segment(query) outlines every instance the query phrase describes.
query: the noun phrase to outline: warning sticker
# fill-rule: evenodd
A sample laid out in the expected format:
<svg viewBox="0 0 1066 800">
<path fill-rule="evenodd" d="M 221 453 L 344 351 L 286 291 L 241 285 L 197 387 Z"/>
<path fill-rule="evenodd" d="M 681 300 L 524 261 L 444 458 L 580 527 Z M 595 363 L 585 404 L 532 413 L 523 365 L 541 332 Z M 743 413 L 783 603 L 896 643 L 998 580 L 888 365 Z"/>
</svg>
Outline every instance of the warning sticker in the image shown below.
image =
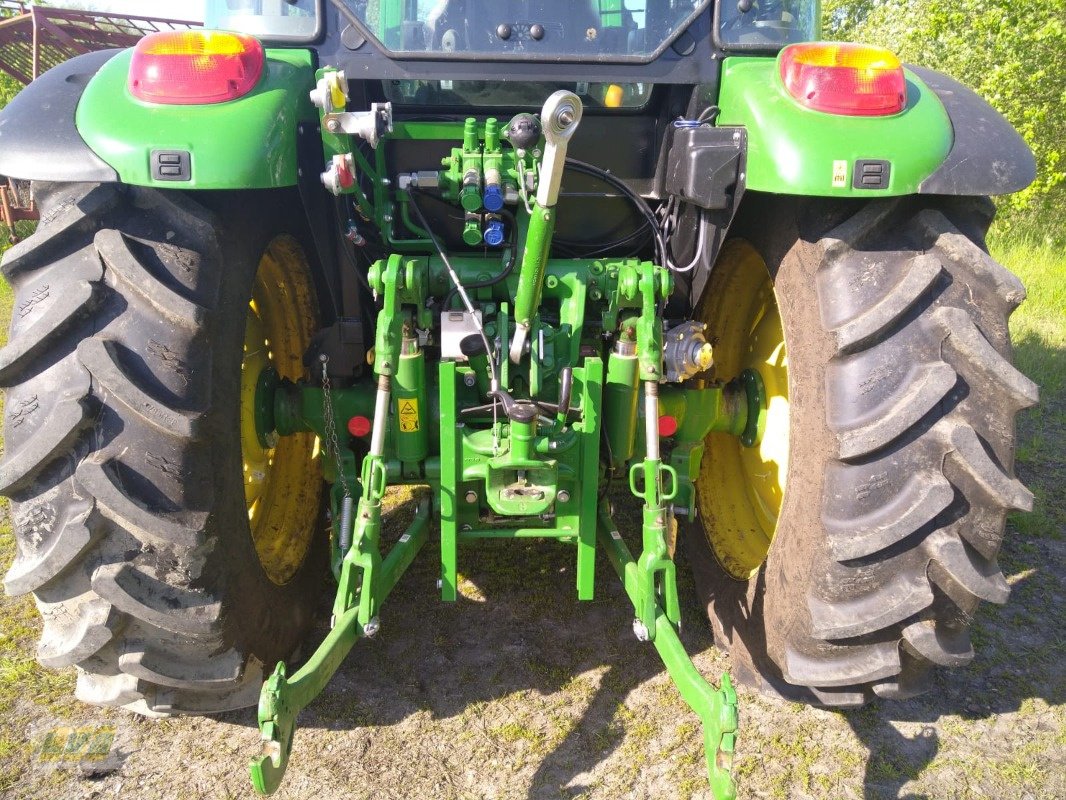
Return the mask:
<svg viewBox="0 0 1066 800">
<path fill-rule="evenodd" d="M 398 412 L 399 420 L 399 430 L 406 433 L 415 432 L 420 430 L 419 419 L 418 399 L 414 398 L 404 398 L 399 400 Z"/>
<path fill-rule="evenodd" d="M 834 160 L 833 165 L 832 188 L 846 188 L 848 175 L 848 162 L 845 160 Z"/>
</svg>

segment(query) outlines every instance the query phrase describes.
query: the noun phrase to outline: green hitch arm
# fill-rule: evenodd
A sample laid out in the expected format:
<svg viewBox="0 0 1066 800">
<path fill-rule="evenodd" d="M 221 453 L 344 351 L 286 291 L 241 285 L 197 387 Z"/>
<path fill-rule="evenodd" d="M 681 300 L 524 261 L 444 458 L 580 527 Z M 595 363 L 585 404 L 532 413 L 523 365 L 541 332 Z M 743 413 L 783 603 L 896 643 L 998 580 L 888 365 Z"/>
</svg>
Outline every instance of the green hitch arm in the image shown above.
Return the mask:
<svg viewBox="0 0 1066 800">
<path fill-rule="evenodd" d="M 664 614 L 672 628 L 680 623 L 680 614 L 676 583 L 676 566 L 668 554 L 666 536 L 672 513 L 667 504 L 677 496 L 678 478 L 675 468 L 661 462 L 657 424 L 648 420 L 658 420 L 658 383 L 644 380 L 645 420 L 646 443 L 644 461 L 632 463 L 629 475 L 630 493 L 644 501 L 642 533 L 642 551 L 637 561 L 638 598 L 635 603 L 641 636 L 654 641 L 659 626 L 658 603 L 661 596 L 665 607 Z M 670 478 L 669 489 L 664 489 L 664 476 Z M 643 486 L 638 485 L 643 477 Z"/>
<path fill-rule="evenodd" d="M 252 761 L 249 770 L 254 789 L 261 795 L 272 795 L 279 787 L 285 773 L 293 742 L 297 715 L 322 692 L 359 638 L 372 635 L 376 627 L 359 621 L 363 609 L 355 604 L 333 620 L 332 629 L 308 661 L 290 678 L 284 663 L 279 662 L 274 672 L 264 685 L 259 702 L 258 717 L 263 743 L 263 754 Z M 378 605 L 388 596 L 426 541 L 430 517 L 430 503 L 427 497 L 420 503 L 413 521 L 381 565 L 376 586 L 371 587 L 363 580 L 361 590 L 375 593 Z M 345 583 L 360 579 L 354 572 L 344 572 L 337 596 L 348 593 Z"/>
<path fill-rule="evenodd" d="M 569 140 L 576 130 L 581 118 L 583 106 L 577 95 L 564 89 L 551 94 L 541 110 L 541 120 L 545 137 L 545 147 L 535 206 L 526 235 L 526 241 L 519 273 L 514 309 L 515 333 L 509 351 L 510 362 L 517 364 L 522 358 L 541 298 L 546 272 L 546 265 L 555 224 L 555 208 L 559 195 Z"/>
<path fill-rule="evenodd" d="M 735 800 L 736 786 L 732 777 L 732 768 L 738 724 L 737 697 L 728 673 L 723 673 L 719 688 L 715 689 L 706 681 L 693 664 L 665 611 L 656 604 L 654 611 L 657 617 L 656 634 L 652 641 L 671 678 L 682 697 L 702 722 L 704 733 L 705 759 L 709 783 L 715 800 Z M 598 511 L 598 536 L 635 609 L 643 597 L 638 565 L 621 536 L 608 510 L 602 507 Z"/>
</svg>

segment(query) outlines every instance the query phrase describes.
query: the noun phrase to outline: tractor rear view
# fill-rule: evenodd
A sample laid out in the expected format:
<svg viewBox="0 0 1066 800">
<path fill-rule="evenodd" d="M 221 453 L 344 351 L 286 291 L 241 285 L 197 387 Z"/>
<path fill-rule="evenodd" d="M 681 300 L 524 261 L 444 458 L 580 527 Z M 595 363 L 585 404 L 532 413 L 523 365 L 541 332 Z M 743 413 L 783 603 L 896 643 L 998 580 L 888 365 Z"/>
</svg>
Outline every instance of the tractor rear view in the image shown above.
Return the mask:
<svg viewBox="0 0 1066 800">
<path fill-rule="evenodd" d="M 9 497 L 20 549 L 4 583 L 10 593 L 34 592 L 45 623 L 37 656 L 46 667 L 77 667 L 79 699 L 153 715 L 257 707 L 264 745 L 249 771 L 259 793 L 277 790 L 294 747 L 296 715 L 317 697 L 360 637 L 387 636 L 387 597 L 420 551 L 439 553 L 441 601 L 456 600 L 459 558 L 487 538 L 554 540 L 571 545 L 577 598 L 592 600 L 602 550 L 632 602 L 634 640 L 654 646 L 680 693 L 703 724 L 708 777 L 716 798 L 732 797 L 737 701 L 728 675 L 711 685 L 682 648 L 675 559 L 679 537 L 736 678 L 799 701 L 842 706 L 923 692 L 932 670 L 972 659 L 967 624 L 980 600 L 1004 603 L 1009 589 L 996 564 L 1006 514 L 1033 502 L 1013 473 L 1014 414 L 1037 401 L 1036 387 L 1011 365 L 1007 319 L 1026 292 L 983 246 L 994 208 L 986 197 L 1023 189 L 1035 175 L 1031 154 L 1011 127 L 966 87 L 870 46 L 819 42 L 818 2 L 645 0 L 417 0 L 209 0 L 207 29 L 155 32 L 130 49 L 81 55 L 42 75 L 0 114 L 0 174 L 31 181 L 42 219 L 35 235 L 6 252 L 2 271 L 17 293 L 10 338 L 0 357 L 7 400 L 0 490 Z M 381 535 L 388 486 L 429 486 L 409 528 L 385 552 Z M 318 591 L 331 573 L 337 585 L 329 635 L 301 666 L 288 661 L 310 629 Z M 639 506 L 639 530 L 620 531 L 608 493 Z"/>
</svg>

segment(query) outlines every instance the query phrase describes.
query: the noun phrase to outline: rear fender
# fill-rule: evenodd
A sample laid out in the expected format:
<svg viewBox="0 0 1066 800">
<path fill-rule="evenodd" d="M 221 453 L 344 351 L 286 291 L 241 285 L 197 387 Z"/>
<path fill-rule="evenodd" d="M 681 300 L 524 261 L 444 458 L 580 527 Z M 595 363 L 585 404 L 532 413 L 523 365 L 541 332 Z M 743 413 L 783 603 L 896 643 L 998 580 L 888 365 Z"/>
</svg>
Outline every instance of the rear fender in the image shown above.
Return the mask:
<svg viewBox="0 0 1066 800">
<path fill-rule="evenodd" d="M 1035 164 L 1031 152 L 1009 123 L 971 91 L 952 80 L 930 70 L 906 68 L 907 104 L 902 112 L 890 116 L 864 117 L 827 114 L 801 106 L 788 92 L 780 79 L 776 59 L 738 56 L 724 60 L 717 125 L 745 127 L 748 139 L 746 189 L 790 195 L 864 198 L 922 193 L 971 195 L 1000 194 L 1021 190 L 1035 177 Z M 884 180 L 872 180 L 872 176 L 885 175 Z"/>
<path fill-rule="evenodd" d="M 206 105 L 166 105 L 144 102 L 133 97 L 126 86 L 132 50 L 123 51 L 103 65 L 86 87 L 76 110 L 76 129 L 86 144 L 128 184 L 173 189 L 266 189 L 297 185 L 297 130 L 300 123 L 318 119 L 308 95 L 314 84 L 314 56 L 309 50 L 267 49 L 263 77 L 249 94 L 228 102 Z M 164 164 L 178 163 L 181 169 L 163 169 Z"/>
<path fill-rule="evenodd" d="M 106 50 L 77 56 L 46 72 L 19 93 L 0 113 L 0 175 L 25 180 L 69 182 L 114 182 L 120 179 L 116 170 L 91 149 L 75 127 L 75 111 L 86 86 L 101 67 L 117 55 L 120 50 Z"/>
</svg>

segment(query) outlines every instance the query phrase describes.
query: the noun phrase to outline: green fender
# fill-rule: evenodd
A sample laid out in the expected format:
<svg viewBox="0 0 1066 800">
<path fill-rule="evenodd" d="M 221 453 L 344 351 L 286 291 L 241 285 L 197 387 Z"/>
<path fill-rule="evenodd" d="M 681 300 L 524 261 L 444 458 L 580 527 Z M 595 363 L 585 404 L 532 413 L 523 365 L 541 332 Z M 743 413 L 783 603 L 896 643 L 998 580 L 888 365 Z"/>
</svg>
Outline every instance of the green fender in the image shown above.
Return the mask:
<svg viewBox="0 0 1066 800">
<path fill-rule="evenodd" d="M 76 128 L 87 145 L 117 172 L 122 183 L 173 189 L 256 189 L 294 186 L 297 182 L 297 123 L 318 120 L 308 95 L 314 84 L 314 63 L 311 51 L 292 49 L 267 49 L 263 76 L 251 93 L 230 102 L 206 105 L 167 105 L 146 103 L 130 95 L 126 79 L 133 50 L 124 51 L 107 62 L 88 83 L 76 110 Z M 151 166 L 152 152 L 156 150 L 188 151 L 191 173 L 187 181 L 153 179 Z"/>
<path fill-rule="evenodd" d="M 896 115 L 875 117 L 843 116 L 811 110 L 799 104 L 788 92 L 781 80 L 777 60 L 763 57 L 729 57 L 723 63 L 717 125 L 746 128 L 748 145 L 745 183 L 748 190 L 807 196 L 852 197 L 893 196 L 917 193 L 923 181 L 937 170 L 953 147 L 953 126 L 948 114 L 936 93 L 911 71 L 906 71 L 907 107 Z M 876 160 L 890 162 L 888 185 L 885 189 L 853 189 L 854 172 L 857 160 Z"/>
</svg>

